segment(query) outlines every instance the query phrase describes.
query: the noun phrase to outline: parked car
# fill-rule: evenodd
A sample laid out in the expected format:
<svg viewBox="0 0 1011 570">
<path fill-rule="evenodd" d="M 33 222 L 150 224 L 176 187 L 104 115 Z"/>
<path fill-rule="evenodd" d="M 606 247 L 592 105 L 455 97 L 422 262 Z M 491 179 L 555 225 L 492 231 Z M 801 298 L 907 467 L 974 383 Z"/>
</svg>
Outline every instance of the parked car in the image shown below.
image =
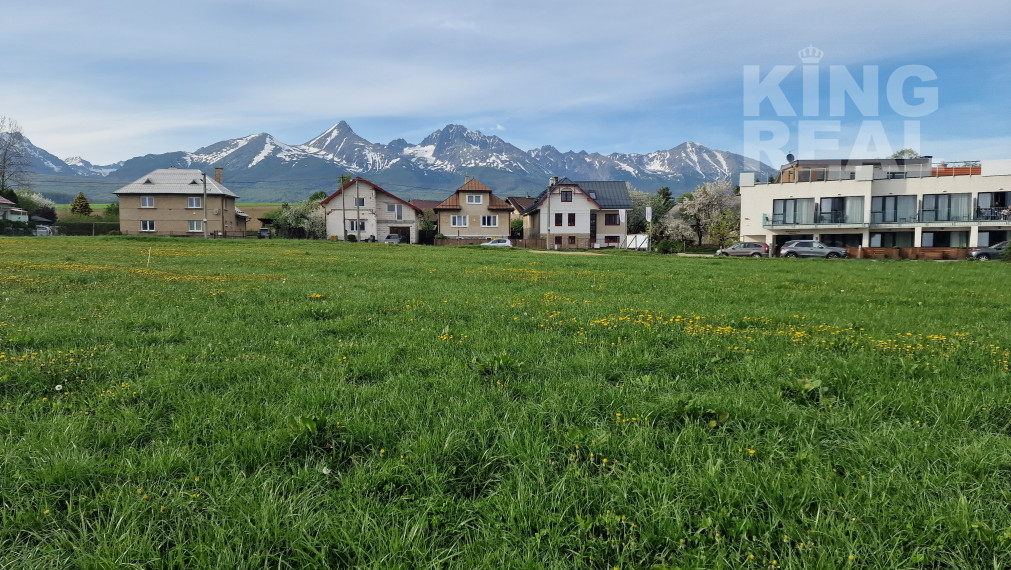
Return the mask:
<svg viewBox="0 0 1011 570">
<path fill-rule="evenodd" d="M 271 239 L 271 230 L 268 228 L 261 228 L 258 230 L 257 239 Z"/>
<path fill-rule="evenodd" d="M 50 226 L 40 225 L 36 226 L 35 233 L 36 236 L 51 236 L 56 235 L 56 229 Z"/>
<path fill-rule="evenodd" d="M 481 244 L 479 245 L 485 246 L 508 247 L 513 247 L 511 240 L 504 238 L 497 238 Z"/>
<path fill-rule="evenodd" d="M 971 250 L 968 255 L 969 259 L 974 260 L 987 261 L 993 259 L 998 259 L 1002 257 L 1009 242 L 1007 241 L 1003 241 L 996 244 L 986 247 L 979 248 Z"/>
<path fill-rule="evenodd" d="M 716 251 L 716 256 L 736 256 L 759 257 L 765 257 L 769 255 L 769 248 L 767 244 L 759 242 L 739 242 L 728 248 L 722 248 Z"/>
<path fill-rule="evenodd" d="M 780 250 L 780 256 L 793 258 L 804 257 L 844 258 L 849 256 L 847 249 L 827 246 L 819 241 L 811 240 L 793 240 L 785 243 Z"/>
<path fill-rule="evenodd" d="M 402 237 L 398 234 L 389 234 L 384 238 L 383 243 L 392 244 L 398 244 L 402 243 Z"/>
</svg>

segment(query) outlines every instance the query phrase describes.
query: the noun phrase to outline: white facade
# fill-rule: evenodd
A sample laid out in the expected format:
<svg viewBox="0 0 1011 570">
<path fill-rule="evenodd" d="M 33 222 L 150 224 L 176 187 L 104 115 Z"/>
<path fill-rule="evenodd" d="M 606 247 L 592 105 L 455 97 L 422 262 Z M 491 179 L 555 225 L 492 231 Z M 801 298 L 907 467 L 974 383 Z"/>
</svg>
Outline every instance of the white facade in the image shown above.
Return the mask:
<svg viewBox="0 0 1011 570">
<path fill-rule="evenodd" d="M 541 201 L 524 213 L 524 236 L 532 238 L 545 238 L 547 248 L 587 248 L 618 247 L 624 242 L 627 233 L 625 216 L 620 208 L 607 208 L 599 202 L 605 197 L 591 190 L 594 184 L 615 184 L 611 182 L 572 182 L 567 180 L 551 185 L 541 197 Z M 608 196 L 609 199 L 628 200 L 626 189 L 622 196 Z M 627 207 L 631 207 L 629 199 Z"/>
<path fill-rule="evenodd" d="M 414 243 L 418 242 L 418 221 L 420 210 L 364 179 L 356 178 L 322 202 L 325 214 L 327 235 L 344 241 L 348 235 L 354 235 L 357 241 L 365 241 L 371 238 L 381 242 L 388 234 L 398 234 Z"/>
<path fill-rule="evenodd" d="M 741 173 L 741 240 L 760 241 L 777 246 L 790 239 L 818 239 L 830 245 L 854 247 L 971 247 L 990 245 L 1011 238 L 1011 161 L 1002 160 L 969 167 L 933 167 L 913 164 L 904 172 L 893 165 L 860 164 L 847 171 L 829 171 L 827 176 L 813 172 L 792 178 L 812 181 L 756 184 L 752 173 Z"/>
</svg>

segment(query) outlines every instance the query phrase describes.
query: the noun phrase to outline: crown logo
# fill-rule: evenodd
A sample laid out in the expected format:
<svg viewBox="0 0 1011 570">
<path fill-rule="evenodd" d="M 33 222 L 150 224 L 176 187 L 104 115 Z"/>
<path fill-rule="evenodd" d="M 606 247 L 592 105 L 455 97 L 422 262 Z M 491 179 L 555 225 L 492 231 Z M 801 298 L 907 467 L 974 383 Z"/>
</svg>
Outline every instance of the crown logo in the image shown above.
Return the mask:
<svg viewBox="0 0 1011 570">
<path fill-rule="evenodd" d="M 799 51 L 798 54 L 803 64 L 818 64 L 824 55 L 823 51 L 811 45 Z"/>
</svg>

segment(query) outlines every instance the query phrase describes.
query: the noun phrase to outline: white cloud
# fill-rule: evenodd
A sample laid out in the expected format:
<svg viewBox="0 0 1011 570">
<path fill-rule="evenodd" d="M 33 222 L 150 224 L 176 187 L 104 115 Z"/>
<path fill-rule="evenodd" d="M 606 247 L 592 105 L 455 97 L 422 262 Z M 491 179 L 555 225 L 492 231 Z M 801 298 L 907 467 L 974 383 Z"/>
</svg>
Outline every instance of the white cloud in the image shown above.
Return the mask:
<svg viewBox="0 0 1011 570">
<path fill-rule="evenodd" d="M 492 3 L 439 0 L 423 3 L 388 0 L 329 3 L 294 1 L 179 0 L 169 12 L 162 6 L 123 0 L 66 4 L 45 0 L 6 7 L 5 19 L 17 23 L 0 36 L 0 51 L 19 54 L 0 63 L 8 88 L 0 94 L 0 109 L 23 124 L 27 135 L 51 151 L 113 161 L 167 147 L 190 149 L 214 142 L 220 132 L 240 136 L 278 126 L 319 122 L 404 117 L 404 138 L 420 125 L 445 117 L 497 117 L 479 124 L 508 124 L 516 140 L 605 151 L 598 144 L 643 152 L 677 145 L 681 136 L 705 137 L 704 116 L 716 141 L 740 130 L 741 69 L 745 65 L 798 64 L 796 52 L 811 43 L 825 52 L 824 64 L 932 64 L 934 58 L 959 50 L 986 59 L 1007 51 L 1011 12 L 1002 1 L 963 2 L 956 17 L 939 17 L 934 10 L 857 0 L 827 16 L 816 3 L 788 0 L 773 7 L 737 0 L 681 5 L 663 0 L 616 3 L 610 0 Z"/>
</svg>

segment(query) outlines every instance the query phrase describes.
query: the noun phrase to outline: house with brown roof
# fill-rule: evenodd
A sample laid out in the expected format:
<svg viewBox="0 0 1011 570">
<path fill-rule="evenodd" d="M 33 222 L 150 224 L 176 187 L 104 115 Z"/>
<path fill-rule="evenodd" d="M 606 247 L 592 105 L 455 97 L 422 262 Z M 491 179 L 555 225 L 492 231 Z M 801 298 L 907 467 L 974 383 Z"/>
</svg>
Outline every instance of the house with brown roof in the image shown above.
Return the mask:
<svg viewBox="0 0 1011 570">
<path fill-rule="evenodd" d="M 476 179 L 467 178 L 464 184 L 449 197 L 434 208 L 437 215 L 439 231 L 449 238 L 481 238 L 508 237 L 510 232 L 510 216 L 514 207 L 504 200 L 494 195 L 490 189 Z"/>
<path fill-rule="evenodd" d="M 25 210 L 20 208 L 13 202 L 2 197 L 0 197 L 0 220 L 5 220 L 17 222 L 24 222 L 28 221 L 28 212 Z"/>
<path fill-rule="evenodd" d="M 223 170 L 216 167 L 214 178 L 209 178 L 197 169 L 166 168 L 156 170 L 114 192 L 119 197 L 120 211 L 120 230 L 123 235 L 148 235 L 212 237 L 244 237 L 248 216 L 235 206 L 237 195 L 224 186 L 222 180 Z"/>
<path fill-rule="evenodd" d="M 420 208 L 396 196 L 364 178 L 355 177 L 321 202 L 326 220 L 326 232 L 329 237 L 345 241 L 351 235 L 355 241 L 366 241 L 371 238 L 381 242 L 387 235 L 399 235 L 403 243 L 418 243 L 418 221 L 421 217 L 422 212 Z"/>
</svg>

